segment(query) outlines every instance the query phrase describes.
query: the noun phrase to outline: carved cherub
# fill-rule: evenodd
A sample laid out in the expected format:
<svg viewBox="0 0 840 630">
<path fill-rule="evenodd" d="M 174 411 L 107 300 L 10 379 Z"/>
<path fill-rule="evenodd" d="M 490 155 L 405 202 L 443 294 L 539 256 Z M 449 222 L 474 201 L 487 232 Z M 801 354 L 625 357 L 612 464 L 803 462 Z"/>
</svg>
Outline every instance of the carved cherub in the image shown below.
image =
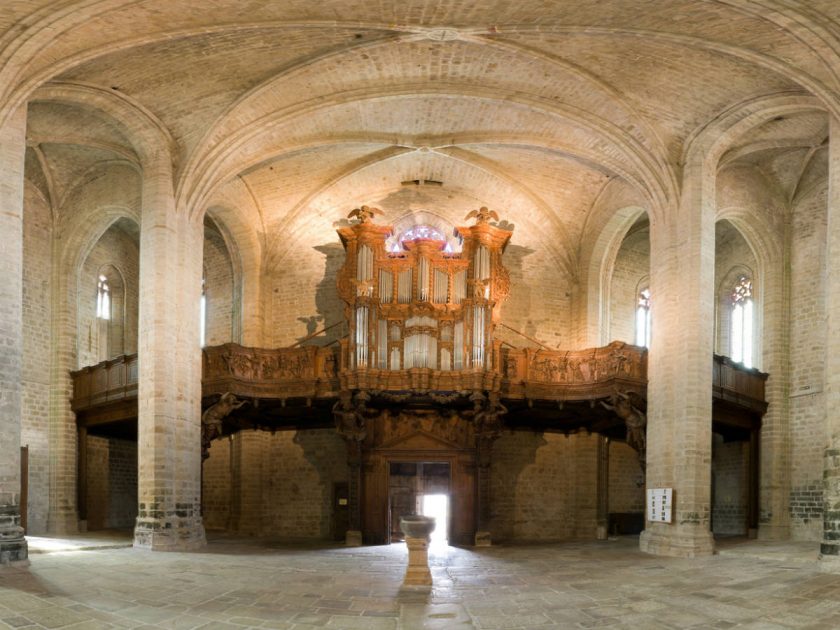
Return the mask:
<svg viewBox="0 0 840 630">
<path fill-rule="evenodd" d="M 348 215 L 348 219 L 357 218 L 360 223 L 366 223 L 372 220 L 375 216 L 384 214 L 380 209 L 364 205 L 359 208 L 353 209 Z"/>
<path fill-rule="evenodd" d="M 497 221 L 500 220 L 499 216 L 494 210 L 489 210 L 486 206 L 482 206 L 479 210 L 473 210 L 465 217 L 465 221 L 475 217 L 477 223 L 487 223 L 491 218 Z"/>
</svg>

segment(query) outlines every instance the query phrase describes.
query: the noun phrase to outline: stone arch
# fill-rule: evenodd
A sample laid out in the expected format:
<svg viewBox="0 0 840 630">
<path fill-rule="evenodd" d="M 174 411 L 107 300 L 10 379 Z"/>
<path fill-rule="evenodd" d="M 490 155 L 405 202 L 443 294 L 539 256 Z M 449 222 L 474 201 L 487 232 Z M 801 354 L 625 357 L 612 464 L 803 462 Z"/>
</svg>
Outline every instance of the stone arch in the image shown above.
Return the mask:
<svg viewBox="0 0 840 630">
<path fill-rule="evenodd" d="M 603 229 L 597 240 L 590 258 L 588 274 L 589 288 L 588 292 L 590 305 L 588 309 L 588 315 L 597 317 L 597 345 L 604 345 L 610 342 L 611 299 L 612 281 L 616 263 L 622 244 L 633 226 L 647 213 L 645 209 L 637 206 L 627 206 L 616 211 Z"/>
<path fill-rule="evenodd" d="M 58 102 L 93 109 L 113 120 L 125 131 L 141 165 L 146 166 L 152 161 L 160 159 L 164 156 L 171 161 L 177 154 L 177 144 L 168 129 L 151 111 L 140 103 L 122 93 L 87 84 L 64 82 L 53 82 L 40 86 L 30 97 L 30 101 Z"/>
<path fill-rule="evenodd" d="M 208 217 L 217 228 L 223 239 L 231 262 L 233 277 L 233 285 L 232 296 L 233 302 L 231 336 L 232 341 L 249 345 L 257 345 L 261 342 L 263 321 L 262 308 L 262 286 L 261 279 L 264 245 L 256 230 L 246 220 L 239 211 L 232 208 L 229 200 L 218 198 L 202 214 L 203 219 Z"/>
</svg>

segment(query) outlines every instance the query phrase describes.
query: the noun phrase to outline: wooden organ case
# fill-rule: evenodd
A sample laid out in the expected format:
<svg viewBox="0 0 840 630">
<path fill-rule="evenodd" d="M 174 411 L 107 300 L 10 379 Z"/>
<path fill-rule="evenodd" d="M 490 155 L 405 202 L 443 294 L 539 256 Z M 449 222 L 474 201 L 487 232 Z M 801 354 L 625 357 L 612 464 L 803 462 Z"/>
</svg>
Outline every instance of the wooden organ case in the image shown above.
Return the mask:
<svg viewBox="0 0 840 630">
<path fill-rule="evenodd" d="M 339 401 L 334 410 L 338 430 L 347 442 L 350 468 L 350 531 L 347 542 L 386 543 L 392 528 L 389 506 L 389 470 L 392 463 L 446 463 L 450 471 L 450 504 L 449 541 L 460 544 L 489 542 L 488 526 L 490 454 L 493 439 L 499 436 L 504 409 L 499 402 L 500 352 L 493 336 L 500 309 L 510 290 L 509 275 L 500 260 L 512 233 L 489 222 L 498 215 L 484 208 L 467 216 L 477 220 L 472 226 L 455 229 L 463 244 L 461 253 L 445 252 L 446 241 L 424 238 L 403 241 L 399 252 L 389 252 L 385 244 L 393 229 L 372 222 L 378 211 L 364 206 L 350 214 L 359 220 L 337 231 L 346 250 L 346 261 L 337 281 L 350 333 L 342 342 Z"/>
</svg>

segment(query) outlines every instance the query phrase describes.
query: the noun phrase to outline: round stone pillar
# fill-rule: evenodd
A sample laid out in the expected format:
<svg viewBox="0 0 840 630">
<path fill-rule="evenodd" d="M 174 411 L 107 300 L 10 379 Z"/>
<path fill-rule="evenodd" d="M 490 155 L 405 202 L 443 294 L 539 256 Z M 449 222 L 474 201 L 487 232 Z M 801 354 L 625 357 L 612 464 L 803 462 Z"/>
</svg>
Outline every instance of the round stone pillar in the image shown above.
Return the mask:
<svg viewBox="0 0 840 630">
<path fill-rule="evenodd" d="M 3 245 L 0 251 L 0 345 L 2 351 L 0 358 L 0 567 L 27 564 L 28 548 L 21 525 L 20 500 L 21 485 L 20 470 L 21 405 L 23 348 L 22 292 L 23 270 L 23 206 L 26 111 L 25 106 L 9 118 L 0 131 L 0 232 L 3 236 Z"/>
<path fill-rule="evenodd" d="M 820 568 L 825 571 L 840 572 L 840 121 L 831 116 L 828 168 L 829 172 L 827 243 L 826 258 L 826 297 L 825 306 L 827 315 L 826 332 L 825 394 L 826 440 L 823 458 L 823 530 L 819 559 Z"/>
<path fill-rule="evenodd" d="M 167 154 L 148 159 L 144 165 L 140 247 L 140 296 L 138 350 L 139 371 L 138 394 L 138 511 L 133 546 L 154 550 L 186 550 L 203 546 L 206 541 L 200 512 L 201 448 L 201 356 L 199 328 L 202 264 L 203 222 L 175 208 L 171 162 Z"/>
<path fill-rule="evenodd" d="M 714 168 L 707 168 L 701 158 L 687 165 L 679 207 L 651 215 L 651 344 L 648 362 L 648 403 L 646 489 L 669 488 L 673 490 L 672 522 L 648 522 L 640 538 L 640 549 L 651 554 L 690 557 L 712 554 L 715 546 L 710 531 L 712 400 L 712 373 L 714 326 L 714 269 L 715 247 L 714 216 Z"/>
</svg>

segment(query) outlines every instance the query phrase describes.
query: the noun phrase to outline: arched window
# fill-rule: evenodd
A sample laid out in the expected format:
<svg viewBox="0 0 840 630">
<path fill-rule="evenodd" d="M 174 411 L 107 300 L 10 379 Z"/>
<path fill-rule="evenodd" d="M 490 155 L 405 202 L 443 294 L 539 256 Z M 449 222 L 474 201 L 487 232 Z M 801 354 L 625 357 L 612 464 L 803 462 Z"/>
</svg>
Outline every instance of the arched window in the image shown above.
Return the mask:
<svg viewBox="0 0 840 630">
<path fill-rule="evenodd" d="M 651 335 L 651 317 L 650 313 L 651 297 L 650 289 L 646 287 L 639 291 L 637 298 L 636 315 L 636 339 L 635 344 L 638 346 L 649 347 Z"/>
<path fill-rule="evenodd" d="M 206 287 L 206 281 L 204 277 L 202 279 L 202 286 L 200 304 L 200 346 L 204 347 L 206 343 L 206 332 L 207 310 Z"/>
<path fill-rule="evenodd" d="M 740 275 L 730 294 L 730 356 L 734 362 L 743 363 L 745 367 L 752 367 L 753 363 L 753 287 L 751 279 L 745 275 Z"/>
<path fill-rule="evenodd" d="M 98 277 L 97 296 L 96 317 L 103 320 L 111 320 L 111 294 L 108 279 L 105 275 L 101 274 Z"/>
</svg>

